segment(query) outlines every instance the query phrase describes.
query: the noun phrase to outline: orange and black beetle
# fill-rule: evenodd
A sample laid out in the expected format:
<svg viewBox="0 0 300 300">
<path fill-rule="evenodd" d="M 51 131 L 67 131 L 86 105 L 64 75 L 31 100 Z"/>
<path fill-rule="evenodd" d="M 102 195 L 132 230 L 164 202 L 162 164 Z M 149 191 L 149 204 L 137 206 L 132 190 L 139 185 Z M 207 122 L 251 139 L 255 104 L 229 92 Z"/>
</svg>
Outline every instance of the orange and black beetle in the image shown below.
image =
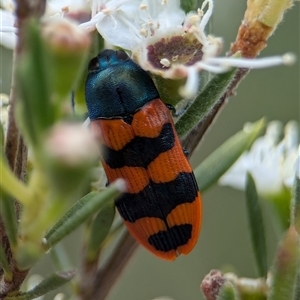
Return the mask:
<svg viewBox="0 0 300 300">
<path fill-rule="evenodd" d="M 92 130 L 100 137 L 102 152 L 102 163 L 109 182 L 122 178 L 126 181 L 128 191 L 116 200 L 115 204 L 129 231 L 137 241 L 154 254 L 168 260 L 173 260 L 180 254 L 187 254 L 192 250 L 197 241 L 200 229 L 201 219 L 201 199 L 193 172 L 180 144 L 169 109 L 160 99 L 151 77 L 128 57 L 125 52 L 121 51 L 104 50 L 95 58 L 91 60 L 86 85 L 86 101 Z"/>
</svg>

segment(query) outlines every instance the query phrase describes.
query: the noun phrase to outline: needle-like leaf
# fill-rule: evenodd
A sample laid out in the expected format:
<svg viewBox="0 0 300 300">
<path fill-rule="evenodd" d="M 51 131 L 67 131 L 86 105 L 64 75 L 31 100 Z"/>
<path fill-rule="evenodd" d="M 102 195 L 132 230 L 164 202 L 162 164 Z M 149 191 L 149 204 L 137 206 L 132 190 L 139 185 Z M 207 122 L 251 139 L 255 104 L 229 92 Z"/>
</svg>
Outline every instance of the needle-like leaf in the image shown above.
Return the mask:
<svg viewBox="0 0 300 300">
<path fill-rule="evenodd" d="M 253 251 L 254 251 L 255 258 L 258 271 L 260 277 L 266 277 L 268 271 L 267 260 L 266 239 L 264 227 L 262 214 L 256 189 L 255 183 L 251 175 L 248 172 L 246 182 L 246 188 L 245 192 L 246 196 L 246 204 L 248 219 L 249 226 L 251 238 Z"/>
<path fill-rule="evenodd" d="M 125 190 L 125 186 L 123 180 L 118 180 L 112 184 L 105 190 L 101 192 L 92 192 L 88 194 L 75 203 L 65 214 L 53 227 L 45 236 L 45 248 L 48 249 L 54 245 L 84 222 L 96 212 L 118 196 L 122 192 Z"/>
</svg>

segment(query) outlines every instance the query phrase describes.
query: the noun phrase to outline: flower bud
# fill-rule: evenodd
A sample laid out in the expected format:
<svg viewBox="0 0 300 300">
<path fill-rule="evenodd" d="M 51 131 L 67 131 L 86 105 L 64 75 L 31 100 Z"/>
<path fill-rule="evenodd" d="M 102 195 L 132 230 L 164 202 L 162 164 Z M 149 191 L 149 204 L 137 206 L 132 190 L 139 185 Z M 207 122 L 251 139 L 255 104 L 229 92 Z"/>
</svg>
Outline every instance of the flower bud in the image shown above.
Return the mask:
<svg viewBox="0 0 300 300">
<path fill-rule="evenodd" d="M 43 28 L 42 33 L 48 51 L 50 56 L 51 77 L 53 82 L 53 89 L 55 93 L 62 97 L 65 97 L 75 85 L 85 64 L 88 51 L 90 44 L 90 38 L 87 33 L 73 22 L 67 19 L 59 18 L 52 18 L 46 22 Z"/>
<path fill-rule="evenodd" d="M 211 270 L 209 274 L 206 275 L 202 282 L 200 287 L 207 300 L 215 300 L 217 297 L 222 287 L 226 282 L 227 281 L 221 271 L 217 270 Z"/>
<path fill-rule="evenodd" d="M 45 161 L 44 162 L 49 180 L 50 183 L 57 193 L 67 195 L 72 194 L 81 189 L 85 184 L 89 176 L 91 166 L 95 163 L 99 153 L 98 147 L 89 130 L 81 125 L 61 123 L 54 126 L 46 139 L 44 146 Z"/>
</svg>

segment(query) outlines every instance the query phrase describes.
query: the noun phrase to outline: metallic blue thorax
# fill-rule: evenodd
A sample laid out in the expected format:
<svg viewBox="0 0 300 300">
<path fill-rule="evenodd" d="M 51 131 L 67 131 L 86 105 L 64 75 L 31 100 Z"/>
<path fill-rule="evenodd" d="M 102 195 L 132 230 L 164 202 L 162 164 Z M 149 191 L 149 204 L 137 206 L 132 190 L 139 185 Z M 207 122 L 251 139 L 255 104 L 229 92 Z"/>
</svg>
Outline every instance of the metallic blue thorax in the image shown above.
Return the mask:
<svg viewBox="0 0 300 300">
<path fill-rule="evenodd" d="M 89 67 L 89 71 L 86 83 L 86 87 L 85 91 L 86 101 L 89 116 L 91 120 L 102 118 L 108 118 L 121 117 L 134 114 L 137 110 L 150 101 L 160 96 L 151 78 L 147 72 L 142 69 L 127 56 L 125 52 L 121 51 L 105 50 L 95 58 L 91 60 Z"/>
</svg>

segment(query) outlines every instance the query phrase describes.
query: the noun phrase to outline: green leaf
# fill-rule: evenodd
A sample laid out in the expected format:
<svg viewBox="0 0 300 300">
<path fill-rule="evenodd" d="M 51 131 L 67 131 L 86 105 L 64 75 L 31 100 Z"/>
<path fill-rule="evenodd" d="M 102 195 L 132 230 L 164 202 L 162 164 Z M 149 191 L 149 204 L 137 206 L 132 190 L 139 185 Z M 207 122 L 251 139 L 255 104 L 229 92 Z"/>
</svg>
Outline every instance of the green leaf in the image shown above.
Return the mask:
<svg viewBox="0 0 300 300">
<path fill-rule="evenodd" d="M 0 266 L 3 270 L 4 274 L 4 278 L 5 282 L 11 282 L 13 277 L 12 271 L 11 270 L 9 266 L 8 260 L 7 259 L 6 254 L 1 244 L 0 245 Z"/>
<path fill-rule="evenodd" d="M 194 11 L 196 8 L 196 0 L 182 0 L 180 1 L 181 7 L 181 8 L 187 13 L 191 11 Z"/>
<path fill-rule="evenodd" d="M 295 178 L 293 190 L 293 195 L 291 205 L 291 224 L 296 227 L 295 228 L 299 235 L 300 233 L 300 179 L 297 175 Z"/>
<path fill-rule="evenodd" d="M 184 137 L 186 135 L 202 120 L 205 115 L 209 114 L 209 113 L 214 105 L 221 97 L 227 89 L 231 82 L 237 70 L 236 67 L 228 72 L 214 76 L 207 84 L 202 92 L 197 96 L 195 100 L 178 120 L 175 125 L 177 132 L 180 137 Z"/>
<path fill-rule="evenodd" d="M 17 109 L 19 127 L 29 143 L 36 148 L 39 142 L 39 138 L 54 121 L 55 117 L 55 111 L 54 106 L 50 99 L 49 62 L 41 36 L 39 25 L 36 20 L 29 20 L 24 29 L 27 35 L 26 38 L 26 46 L 22 58 L 17 63 L 17 83 L 19 94 L 19 98 Z"/>
<path fill-rule="evenodd" d="M 62 272 L 57 272 L 51 275 L 35 286 L 34 288 L 27 292 L 18 294 L 19 295 L 9 295 L 4 299 L 7 300 L 29 300 L 34 299 L 40 296 L 42 296 L 60 287 L 71 280 L 75 275 L 75 270 L 70 270 L 72 271 Z"/>
<path fill-rule="evenodd" d="M 219 293 L 217 297 L 217 300 L 238 300 L 237 292 L 235 288 L 231 282 L 228 281 L 224 283 L 224 284 L 221 288 Z"/>
<path fill-rule="evenodd" d="M 246 193 L 246 206 L 251 237 L 252 245 L 257 266 L 258 272 L 260 277 L 266 277 L 268 271 L 267 260 L 266 239 L 263 221 L 263 218 L 260 206 L 256 189 L 255 183 L 251 175 L 252 174 L 247 173 L 245 195 Z"/>
<path fill-rule="evenodd" d="M 75 203 L 72 207 L 53 227 L 45 236 L 45 248 L 47 249 L 53 246 L 84 222 L 96 212 L 101 208 L 114 199 L 124 190 L 122 180 L 122 186 L 120 186 L 120 181 L 119 181 L 112 184 L 105 190 L 101 192 L 92 192 L 88 194 Z"/>
<path fill-rule="evenodd" d="M 268 296 L 268 300 L 293 299 L 293 294 L 296 289 L 297 279 L 297 275 L 299 268 L 299 243 L 298 239 L 299 237 L 294 227 L 292 225 L 286 233 L 281 241 L 277 251 L 272 269 L 272 277 L 270 289 Z"/>
<path fill-rule="evenodd" d="M 110 230 L 114 220 L 115 212 L 115 207 L 113 203 L 109 203 L 100 210 L 96 217 L 92 222 L 89 233 L 87 248 L 87 261 L 93 261 L 97 258 L 99 249 L 101 245 L 107 236 Z"/>
<path fill-rule="evenodd" d="M 64 229 L 64 227 L 69 224 L 69 220 L 77 216 L 78 212 L 79 212 L 84 209 L 84 206 L 95 197 L 100 194 L 97 192 L 90 192 L 90 193 L 86 195 L 74 204 L 64 215 L 61 219 L 57 221 L 55 225 L 49 230 L 45 237 L 49 246 L 49 248 L 54 246 L 60 240 L 66 235 L 72 231 L 73 229 L 72 229 L 64 235 L 64 231 L 60 232 L 62 227 Z M 74 229 L 81 224 L 81 223 L 85 221 L 80 222 L 80 224 L 75 223 L 75 225 Z M 60 238 L 60 234 L 64 236 Z M 59 234 L 58 238 L 56 237 L 58 233 Z"/>
<path fill-rule="evenodd" d="M 2 196 L 0 200 L 1 210 L 0 209 L 1 216 L 5 226 L 5 230 L 12 248 L 15 248 L 17 244 L 18 229 L 17 226 L 17 219 L 16 215 L 14 202 L 13 199 L 3 192 L 2 191 L 1 196 Z"/>
<path fill-rule="evenodd" d="M 199 189 L 202 192 L 207 189 L 217 181 L 232 165 L 245 150 L 250 147 L 250 146 L 264 128 L 265 124 L 264 120 L 262 119 L 253 124 L 246 129 L 239 132 L 230 138 L 217 149 L 198 166 L 194 171 L 195 176 L 198 183 Z"/>
</svg>

